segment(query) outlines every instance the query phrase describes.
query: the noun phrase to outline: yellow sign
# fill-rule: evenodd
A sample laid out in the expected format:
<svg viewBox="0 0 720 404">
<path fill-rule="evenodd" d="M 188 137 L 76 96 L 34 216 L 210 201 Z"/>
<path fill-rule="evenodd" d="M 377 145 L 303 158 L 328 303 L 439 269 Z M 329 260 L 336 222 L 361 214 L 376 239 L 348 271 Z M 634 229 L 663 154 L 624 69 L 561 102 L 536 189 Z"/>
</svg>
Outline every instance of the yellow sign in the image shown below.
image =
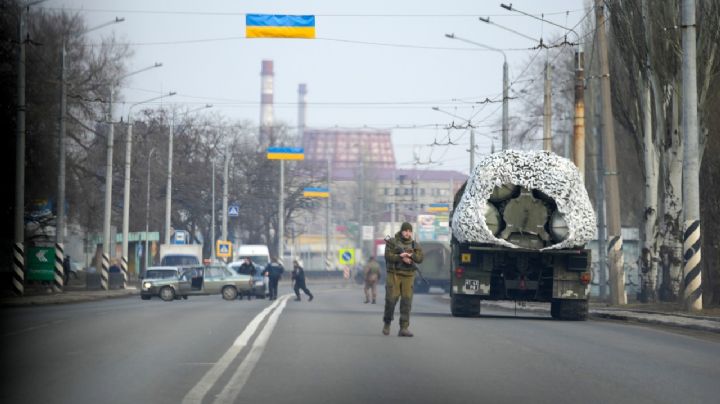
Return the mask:
<svg viewBox="0 0 720 404">
<path fill-rule="evenodd" d="M 462 253 L 461 256 L 461 262 L 464 263 L 471 263 L 471 254 L 467 253 Z"/>
<path fill-rule="evenodd" d="M 339 249 L 338 253 L 339 259 L 339 263 L 343 265 L 354 265 L 355 263 L 355 250 L 353 249 Z"/>
<path fill-rule="evenodd" d="M 232 243 L 228 241 L 218 240 L 216 242 L 216 256 L 220 257 L 221 258 L 228 258 L 232 256 Z"/>
</svg>

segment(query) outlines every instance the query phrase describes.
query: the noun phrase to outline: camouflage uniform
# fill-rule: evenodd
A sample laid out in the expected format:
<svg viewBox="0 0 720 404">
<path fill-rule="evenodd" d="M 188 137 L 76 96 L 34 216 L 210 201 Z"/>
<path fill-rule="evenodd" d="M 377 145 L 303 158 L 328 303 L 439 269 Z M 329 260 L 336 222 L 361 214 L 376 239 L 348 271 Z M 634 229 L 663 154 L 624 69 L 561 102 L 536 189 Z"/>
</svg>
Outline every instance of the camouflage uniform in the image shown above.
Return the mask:
<svg viewBox="0 0 720 404">
<path fill-rule="evenodd" d="M 380 267 L 373 257 L 367 264 L 364 270 L 364 284 L 365 282 L 364 290 L 366 298 L 365 303 L 368 303 L 372 297 L 372 303 L 375 304 L 376 302 L 376 286 L 379 280 L 380 276 Z"/>
<path fill-rule="evenodd" d="M 423 261 L 423 253 L 421 247 L 412 238 L 406 239 L 402 237 L 402 230 L 412 230 L 410 223 L 403 223 L 400 232 L 396 233 L 394 240 L 390 240 L 386 243 L 385 256 L 387 267 L 386 292 L 386 300 L 383 320 L 385 324 L 383 331 L 384 335 L 389 333 L 389 325 L 394 317 L 394 312 L 398 299 L 400 299 L 400 336 L 413 336 L 408 330 L 410 314 L 412 303 L 416 264 Z M 414 263 L 410 264 L 404 263 L 399 255 L 403 252 L 409 252 Z"/>
</svg>

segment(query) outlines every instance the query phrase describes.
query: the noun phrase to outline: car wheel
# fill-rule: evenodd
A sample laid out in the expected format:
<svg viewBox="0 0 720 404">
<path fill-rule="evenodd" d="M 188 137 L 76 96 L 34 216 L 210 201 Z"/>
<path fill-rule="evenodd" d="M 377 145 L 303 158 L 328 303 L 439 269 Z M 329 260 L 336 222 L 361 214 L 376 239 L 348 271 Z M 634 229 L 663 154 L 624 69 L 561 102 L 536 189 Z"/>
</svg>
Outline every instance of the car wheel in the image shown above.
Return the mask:
<svg viewBox="0 0 720 404">
<path fill-rule="evenodd" d="M 159 294 L 160 298 L 164 301 L 173 301 L 175 298 L 175 292 L 172 287 L 166 286 L 162 288 L 161 288 L 159 292 Z"/>
<path fill-rule="evenodd" d="M 144 300 L 150 300 L 151 298 L 151 296 L 147 295 L 141 295 L 141 299 Z"/>
<path fill-rule="evenodd" d="M 237 290 L 233 287 L 231 286 L 227 286 L 222 289 L 222 295 L 223 299 L 228 300 L 233 300 L 237 299 L 238 295 L 238 294 Z"/>
</svg>

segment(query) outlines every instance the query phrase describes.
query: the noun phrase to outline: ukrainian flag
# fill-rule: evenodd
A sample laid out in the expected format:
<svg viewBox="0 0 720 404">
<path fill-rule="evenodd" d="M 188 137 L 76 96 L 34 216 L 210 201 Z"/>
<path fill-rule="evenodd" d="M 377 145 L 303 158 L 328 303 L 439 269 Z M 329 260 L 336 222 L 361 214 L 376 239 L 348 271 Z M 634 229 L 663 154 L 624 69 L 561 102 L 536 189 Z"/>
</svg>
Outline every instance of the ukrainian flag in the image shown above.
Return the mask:
<svg viewBox="0 0 720 404">
<path fill-rule="evenodd" d="M 430 212 L 445 212 L 449 211 L 449 204 L 445 203 L 434 203 L 429 205 L 428 210 Z"/>
<path fill-rule="evenodd" d="M 258 14 L 246 14 L 246 38 L 302 38 L 311 39 L 315 38 L 315 15 L 280 15 Z"/>
<path fill-rule="evenodd" d="M 282 147 L 267 147 L 267 159 L 272 160 L 304 160 L 304 148 Z"/>
<path fill-rule="evenodd" d="M 315 197 L 320 198 L 328 198 L 329 196 L 329 189 L 327 188 L 304 188 L 303 191 L 303 196 L 307 198 Z"/>
</svg>

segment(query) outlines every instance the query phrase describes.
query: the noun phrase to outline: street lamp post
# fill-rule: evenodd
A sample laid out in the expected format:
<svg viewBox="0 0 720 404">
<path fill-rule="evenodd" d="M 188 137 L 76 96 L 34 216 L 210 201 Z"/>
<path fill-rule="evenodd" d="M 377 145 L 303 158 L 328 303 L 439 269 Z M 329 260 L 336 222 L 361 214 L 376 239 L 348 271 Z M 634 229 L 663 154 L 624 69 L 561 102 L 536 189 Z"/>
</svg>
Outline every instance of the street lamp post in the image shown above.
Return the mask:
<svg viewBox="0 0 720 404">
<path fill-rule="evenodd" d="M 167 187 L 166 192 L 165 224 L 165 229 L 164 236 L 165 244 L 170 244 L 171 212 L 172 196 L 173 152 L 174 128 L 175 115 L 174 117 L 174 111 L 171 120 L 169 130 L 168 153 Z M 187 114 L 204 109 L 212 108 L 213 104 L 206 104 L 205 106 L 188 111 Z"/>
<path fill-rule="evenodd" d="M 101 268 L 101 288 L 108 291 L 108 271 L 110 255 L 110 248 L 111 242 L 110 238 L 111 216 L 111 210 L 113 167 L 112 168 L 113 158 L 114 132 L 113 109 L 113 98 L 114 86 L 118 84 L 123 79 L 136 74 L 155 68 L 161 67 L 162 63 L 155 63 L 152 65 L 124 75 L 112 82 L 109 90 L 107 123 L 108 121 L 107 150 L 106 165 L 104 210 L 103 229 L 103 254 Z"/>
<path fill-rule="evenodd" d="M 505 150 L 509 148 L 508 130 L 509 126 L 508 93 L 509 89 L 508 68 L 506 53 L 500 49 L 459 37 L 455 36 L 455 34 L 446 34 L 445 36 L 451 39 L 455 39 L 493 51 L 501 53 L 504 59 L 503 68 L 503 94 L 502 107 L 503 111 L 502 116 L 502 149 Z"/>
<path fill-rule="evenodd" d="M 131 105 L 128 110 L 128 119 L 127 124 L 128 126 L 126 140 L 125 167 L 124 190 L 123 215 L 123 227 L 122 256 L 121 268 L 123 273 L 123 288 L 127 283 L 127 274 L 128 250 L 129 218 L 130 192 L 131 159 L 132 157 L 132 129 L 133 125 L 131 119 L 132 107 L 157 100 L 166 97 L 172 96 L 176 94 L 174 91 L 169 93 L 154 97 Z"/>
<path fill-rule="evenodd" d="M 149 213 L 150 179 L 150 165 L 152 156 L 156 149 L 153 147 L 150 151 L 148 155 L 147 162 L 147 176 L 146 207 L 145 246 L 144 254 L 145 256 L 145 270 L 147 270 L 149 263 L 149 245 L 148 241 L 149 225 Z"/>
</svg>

